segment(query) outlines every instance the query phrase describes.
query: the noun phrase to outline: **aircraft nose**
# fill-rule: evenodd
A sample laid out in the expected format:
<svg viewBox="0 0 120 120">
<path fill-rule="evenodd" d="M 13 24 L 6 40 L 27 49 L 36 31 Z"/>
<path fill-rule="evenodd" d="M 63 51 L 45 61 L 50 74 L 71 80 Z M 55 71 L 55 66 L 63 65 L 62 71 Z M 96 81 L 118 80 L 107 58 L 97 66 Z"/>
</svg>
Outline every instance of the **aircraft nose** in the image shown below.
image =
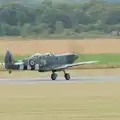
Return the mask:
<svg viewBox="0 0 120 120">
<path fill-rule="evenodd" d="M 78 59 L 79 57 L 79 55 L 75 54 L 75 58 Z"/>
</svg>

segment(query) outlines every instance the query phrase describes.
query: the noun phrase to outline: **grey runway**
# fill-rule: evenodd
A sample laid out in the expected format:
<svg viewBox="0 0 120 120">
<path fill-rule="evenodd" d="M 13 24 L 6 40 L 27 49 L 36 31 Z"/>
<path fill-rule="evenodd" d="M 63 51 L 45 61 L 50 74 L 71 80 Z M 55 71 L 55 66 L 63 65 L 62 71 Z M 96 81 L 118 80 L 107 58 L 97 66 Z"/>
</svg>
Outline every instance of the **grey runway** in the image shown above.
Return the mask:
<svg viewBox="0 0 120 120">
<path fill-rule="evenodd" d="M 48 77 L 33 78 L 13 79 L 0 79 L 0 83 L 1 85 L 4 84 L 59 84 L 66 83 L 64 84 L 75 83 L 94 83 L 109 82 L 120 82 L 120 76 L 106 76 L 88 77 L 84 76 L 86 77 L 72 77 L 71 80 L 68 81 L 63 78 L 65 77 L 58 77 L 58 79 L 54 81 L 53 81 Z"/>
</svg>

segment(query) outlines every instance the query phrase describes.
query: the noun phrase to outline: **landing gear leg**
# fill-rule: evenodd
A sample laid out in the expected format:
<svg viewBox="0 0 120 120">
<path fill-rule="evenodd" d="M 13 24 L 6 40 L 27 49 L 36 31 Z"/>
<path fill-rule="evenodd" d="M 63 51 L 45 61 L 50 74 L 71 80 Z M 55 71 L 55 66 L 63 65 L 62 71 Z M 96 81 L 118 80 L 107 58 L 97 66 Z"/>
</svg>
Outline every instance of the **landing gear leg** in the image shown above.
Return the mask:
<svg viewBox="0 0 120 120">
<path fill-rule="evenodd" d="M 64 72 L 64 76 L 66 80 L 70 80 L 70 74 L 65 72 L 65 70 L 62 72 Z"/>
<path fill-rule="evenodd" d="M 56 80 L 57 76 L 57 74 L 53 72 L 51 75 L 51 79 L 54 80 Z"/>
</svg>

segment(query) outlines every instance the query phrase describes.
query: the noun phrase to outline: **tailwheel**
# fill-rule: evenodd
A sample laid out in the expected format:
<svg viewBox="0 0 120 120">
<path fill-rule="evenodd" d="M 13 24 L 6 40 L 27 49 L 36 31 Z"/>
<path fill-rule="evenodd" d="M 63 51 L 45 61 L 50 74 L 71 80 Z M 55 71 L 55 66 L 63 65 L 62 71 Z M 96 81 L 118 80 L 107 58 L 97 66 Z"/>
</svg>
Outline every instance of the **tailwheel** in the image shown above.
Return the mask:
<svg viewBox="0 0 120 120">
<path fill-rule="evenodd" d="M 11 70 L 8 71 L 10 75 L 12 72 Z"/>
<path fill-rule="evenodd" d="M 51 78 L 52 80 L 56 80 L 57 76 L 57 74 L 53 73 L 52 75 L 51 73 Z"/>
<path fill-rule="evenodd" d="M 65 74 L 64 76 L 66 80 L 70 80 L 70 74 L 66 73 Z"/>
</svg>

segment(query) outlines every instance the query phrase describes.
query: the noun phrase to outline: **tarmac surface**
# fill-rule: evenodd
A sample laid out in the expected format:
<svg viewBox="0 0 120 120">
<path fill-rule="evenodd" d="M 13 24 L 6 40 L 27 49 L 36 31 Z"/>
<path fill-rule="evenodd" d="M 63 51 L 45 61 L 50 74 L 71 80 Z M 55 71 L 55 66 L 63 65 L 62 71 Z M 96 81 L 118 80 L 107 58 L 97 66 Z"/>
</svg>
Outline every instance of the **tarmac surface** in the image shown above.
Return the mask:
<svg viewBox="0 0 120 120">
<path fill-rule="evenodd" d="M 89 77 L 84 76 L 80 77 L 71 77 L 71 80 L 68 80 L 68 81 L 63 78 L 65 77 L 58 77 L 57 80 L 53 81 L 48 77 L 33 78 L 29 78 L 13 79 L 0 79 L 0 84 L 59 84 L 66 83 L 64 84 L 75 83 L 94 83 L 109 82 L 120 82 L 120 76 L 105 76 Z"/>
</svg>

